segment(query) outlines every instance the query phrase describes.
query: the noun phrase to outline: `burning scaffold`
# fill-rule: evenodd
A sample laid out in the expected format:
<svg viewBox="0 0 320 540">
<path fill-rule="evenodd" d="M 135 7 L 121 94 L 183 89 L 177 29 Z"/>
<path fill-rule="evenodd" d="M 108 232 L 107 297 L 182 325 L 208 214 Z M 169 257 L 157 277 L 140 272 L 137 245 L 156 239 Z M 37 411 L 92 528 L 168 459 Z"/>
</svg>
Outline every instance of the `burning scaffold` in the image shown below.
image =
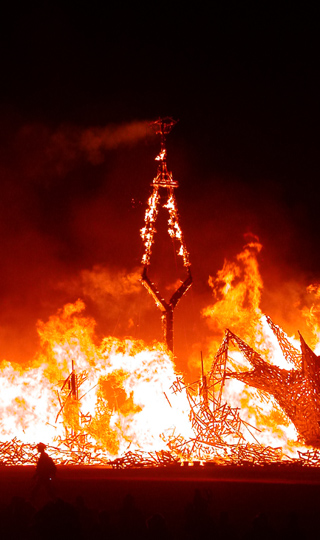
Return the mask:
<svg viewBox="0 0 320 540">
<path fill-rule="evenodd" d="M 320 390 L 319 383 L 320 361 L 318 356 L 313 352 L 300 335 L 301 351 L 297 350 L 290 342 L 284 331 L 272 321 L 270 317 L 265 317 L 277 340 L 283 355 L 287 362 L 293 366 L 291 370 L 280 368 L 264 360 L 256 351 L 230 330 L 226 330 L 224 338 L 216 354 L 208 375 L 204 375 L 202 359 L 202 380 L 187 386 L 179 376 L 173 386 L 173 392 L 186 391 L 190 406 L 190 418 L 195 436 L 190 441 L 174 436 L 169 443 L 176 453 L 180 450 L 182 456 L 186 459 L 196 456 L 200 459 L 217 463 L 242 465 L 248 463 L 258 465 L 274 464 L 312 466 L 320 466 L 319 436 L 320 416 Z M 301 445 L 311 446 L 313 449 L 297 450 L 295 458 L 284 454 L 282 447 L 276 448 L 259 443 L 260 429 L 243 420 L 240 409 L 229 405 L 223 398 L 225 382 L 236 379 L 258 390 L 262 398 L 270 401 L 270 395 L 274 398 L 281 410 L 294 425 Z M 248 372 L 230 370 L 230 346 L 236 347 L 253 368 Z M 248 443 L 244 432 L 248 432 L 253 443 Z"/>
<path fill-rule="evenodd" d="M 226 330 L 225 337 L 218 351 L 210 374 L 210 378 L 214 384 L 215 375 L 217 367 L 220 363 L 226 364 L 230 344 L 236 345 L 247 360 L 251 365 L 253 369 L 243 372 L 228 371 L 224 368 L 224 378 L 233 378 L 243 382 L 255 388 L 262 393 L 273 396 L 280 407 L 294 425 L 301 441 L 305 444 L 319 448 L 320 444 L 320 362 L 319 357 L 309 348 L 300 333 L 300 343 L 301 351 L 297 350 L 289 341 L 283 330 L 272 322 L 271 317 L 266 317 L 268 322 L 277 339 L 284 357 L 293 367 L 289 370 L 272 365 L 240 338 L 229 330 Z"/>
<path fill-rule="evenodd" d="M 145 224 L 141 231 L 141 236 L 144 243 L 145 249 L 142 259 L 143 268 L 142 277 L 142 283 L 146 288 L 155 301 L 156 305 L 162 312 L 162 317 L 164 336 L 168 349 L 173 352 L 173 312 L 179 301 L 186 293 L 192 285 L 192 280 L 189 257 L 179 222 L 177 207 L 174 191 L 179 185 L 173 178 L 172 173 L 168 171 L 166 159 L 167 154 L 165 145 L 166 137 L 176 123 L 173 119 L 167 117 L 153 122 L 152 126 L 156 133 L 160 135 L 161 141 L 161 146 L 160 153 L 155 159 L 158 163 L 157 174 L 152 183 L 153 190 L 148 202 L 148 207 L 145 214 Z M 183 259 L 183 265 L 186 270 L 187 276 L 178 288 L 172 295 L 169 301 L 166 301 L 158 290 L 156 285 L 149 279 L 148 270 L 151 260 L 152 250 L 152 246 L 154 242 L 155 226 L 160 204 L 161 194 L 165 189 L 168 198 L 162 207 L 168 210 L 169 215 L 168 222 L 168 230 L 169 236 L 178 243 L 177 254 Z"/>
</svg>

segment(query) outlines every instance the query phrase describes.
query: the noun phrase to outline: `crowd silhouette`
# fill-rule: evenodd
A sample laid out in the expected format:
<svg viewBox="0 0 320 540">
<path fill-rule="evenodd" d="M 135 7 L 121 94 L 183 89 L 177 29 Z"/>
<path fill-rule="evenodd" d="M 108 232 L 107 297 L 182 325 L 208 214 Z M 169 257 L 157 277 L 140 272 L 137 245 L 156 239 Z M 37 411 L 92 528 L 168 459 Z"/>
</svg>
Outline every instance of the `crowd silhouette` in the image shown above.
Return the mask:
<svg viewBox="0 0 320 540">
<path fill-rule="evenodd" d="M 306 540 L 318 538 L 318 515 L 308 516 L 302 511 L 278 508 L 276 520 L 274 514 L 267 509 L 261 508 L 259 512 L 250 511 L 250 506 L 244 516 L 238 512 L 234 502 L 224 509 L 218 504 L 219 490 L 215 488 L 214 495 L 209 483 L 207 488 L 199 487 L 185 491 L 182 486 L 177 492 L 177 500 L 183 492 L 185 497 L 175 504 L 162 504 L 166 499 L 175 500 L 171 492 L 169 498 L 170 483 L 161 487 L 146 483 L 144 489 L 148 499 L 135 496 L 135 484 L 130 492 L 125 489 L 119 500 L 115 499 L 111 490 L 105 494 L 102 505 L 96 506 L 93 500 L 88 502 L 82 493 L 73 492 L 74 499 L 70 502 L 70 495 L 64 499 L 63 494 L 58 493 L 54 483 L 56 468 L 52 460 L 47 454 L 43 443 L 39 443 L 36 450 L 40 453 L 34 476 L 31 482 L 28 496 L 14 495 L 8 504 L 0 508 L 0 540 L 60 540 L 69 539 L 85 540 L 89 539 L 136 540 L 275 540 Z M 153 511 L 145 505 L 154 499 Z"/>
<path fill-rule="evenodd" d="M 318 537 L 313 529 L 295 512 L 283 513 L 281 524 L 276 526 L 264 511 L 249 517 L 246 521 L 239 524 L 231 512 L 223 511 L 215 515 L 213 502 L 209 492 L 195 489 L 193 497 L 184 508 L 182 515 L 175 515 L 174 509 L 170 515 L 166 515 L 160 510 L 149 515 L 137 503 L 131 492 L 126 492 L 116 512 L 106 508 L 90 508 L 82 496 L 76 496 L 74 502 L 70 503 L 59 497 L 55 497 L 36 507 L 28 500 L 20 496 L 14 496 L 7 507 L 2 508 L 0 512 L 0 538 L 8 540 L 62 540 L 69 539 L 85 540 L 89 539 L 140 540 L 196 540 L 200 539 L 221 540 L 279 540 L 306 540 Z"/>
</svg>

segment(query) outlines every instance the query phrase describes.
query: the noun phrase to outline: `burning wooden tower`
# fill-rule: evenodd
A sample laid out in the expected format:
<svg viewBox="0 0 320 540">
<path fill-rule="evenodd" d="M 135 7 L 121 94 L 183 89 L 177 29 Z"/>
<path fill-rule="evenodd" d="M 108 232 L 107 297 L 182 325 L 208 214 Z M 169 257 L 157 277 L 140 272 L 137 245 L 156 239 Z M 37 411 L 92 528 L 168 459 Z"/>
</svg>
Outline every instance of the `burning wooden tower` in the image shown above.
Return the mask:
<svg viewBox="0 0 320 540">
<path fill-rule="evenodd" d="M 155 132 L 160 135 L 161 141 L 161 147 L 160 152 L 155 159 L 158 163 L 157 174 L 152 183 L 153 190 L 148 202 L 148 206 L 145 215 L 145 224 L 141 231 L 141 235 L 145 248 L 142 260 L 143 267 L 142 278 L 142 283 L 153 298 L 158 308 L 162 313 L 162 321 L 165 341 L 169 350 L 173 352 L 173 312 L 179 301 L 192 285 L 192 279 L 188 252 L 186 248 L 178 217 L 177 206 L 174 191 L 179 185 L 172 177 L 172 173 L 168 171 L 166 159 L 166 149 L 165 145 L 166 137 L 176 123 L 172 118 L 167 117 L 153 122 L 151 125 Z M 166 301 L 158 290 L 157 286 L 149 279 L 148 270 L 150 263 L 152 251 L 152 246 L 154 242 L 155 224 L 159 210 L 159 205 L 168 210 L 168 231 L 169 235 L 172 239 L 177 241 L 178 246 L 177 250 L 177 254 L 182 257 L 183 263 L 187 276 L 168 301 Z M 166 202 L 161 204 L 161 195 L 166 192 Z"/>
</svg>

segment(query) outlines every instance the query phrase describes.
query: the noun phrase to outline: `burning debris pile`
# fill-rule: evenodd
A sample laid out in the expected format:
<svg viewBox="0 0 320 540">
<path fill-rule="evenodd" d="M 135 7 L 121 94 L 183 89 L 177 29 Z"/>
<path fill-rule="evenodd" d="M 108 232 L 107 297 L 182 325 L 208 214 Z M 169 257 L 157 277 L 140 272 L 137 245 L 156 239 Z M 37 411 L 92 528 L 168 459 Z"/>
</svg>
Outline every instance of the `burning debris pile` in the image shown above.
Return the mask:
<svg viewBox="0 0 320 540">
<path fill-rule="evenodd" d="M 249 463 L 254 464 L 268 464 L 282 460 L 282 448 L 263 447 L 258 441 L 254 444 L 248 444 L 244 435 L 245 430 L 254 429 L 240 418 L 239 409 L 231 407 L 227 404 L 215 399 L 214 394 L 209 392 L 207 387 L 201 387 L 200 399 L 196 397 L 193 387 L 186 388 L 183 384 L 182 379 L 178 379 L 174 385 L 174 391 L 179 392 L 186 390 L 190 408 L 190 419 L 194 435 L 190 440 L 184 440 L 180 437 L 173 438 L 167 443 L 175 454 L 179 453 L 182 459 L 191 461 L 195 459 L 202 461 L 223 464 L 241 465 Z"/>
<path fill-rule="evenodd" d="M 319 430 L 320 420 L 318 374 L 320 366 L 318 358 L 306 344 L 301 335 L 301 353 L 291 344 L 282 329 L 274 324 L 268 316 L 266 319 L 277 339 L 282 352 L 286 360 L 295 366 L 292 370 L 281 369 L 267 362 L 247 344 L 229 330 L 225 332 L 225 337 L 216 354 L 208 378 L 202 373 L 202 381 L 196 385 L 200 390 L 197 398 L 195 388 L 184 386 L 182 378 L 178 378 L 173 387 L 174 392 L 186 390 L 190 408 L 190 419 L 195 436 L 189 441 L 174 439 L 169 444 L 175 451 L 179 450 L 186 460 L 196 456 L 200 459 L 213 460 L 217 463 L 242 465 L 249 463 L 257 465 L 263 465 L 275 463 L 297 463 L 304 465 L 320 466 L 320 453 L 316 450 L 304 452 L 297 451 L 297 457 L 293 459 L 283 453 L 282 448 L 275 448 L 258 443 L 260 430 L 241 419 L 241 410 L 230 406 L 222 400 L 224 385 L 227 379 L 237 379 L 257 389 L 263 394 L 271 394 L 288 418 L 295 425 L 300 443 L 319 448 Z M 252 371 L 240 372 L 232 371 L 228 368 L 230 344 L 237 347 L 254 368 Z M 248 443 L 245 436 L 247 430 L 256 443 Z"/>
<path fill-rule="evenodd" d="M 75 305 L 68 305 L 56 316 L 39 326 L 42 349 L 35 365 L 25 371 L 6 364 L 2 370 L 2 401 L 0 463 L 8 465 L 34 463 L 36 458 L 36 445 L 39 440 L 45 440 L 49 446 L 50 453 L 57 463 L 68 464 L 106 465 L 117 468 L 144 466 L 149 467 L 164 466 L 196 461 L 227 465 L 250 465 L 293 464 L 307 466 L 320 466 L 320 451 L 296 444 L 295 453 L 288 453 L 276 436 L 270 445 L 261 441 L 261 423 L 252 421 L 255 410 L 251 406 L 251 417 L 246 417 L 244 409 L 229 404 L 228 384 L 238 381 L 248 382 L 262 393 L 272 394 L 306 443 L 314 433 L 314 417 L 317 411 L 317 392 L 307 392 L 315 378 L 316 355 L 302 342 L 302 355 L 293 347 L 284 333 L 268 319 L 269 325 L 276 334 L 285 358 L 296 365 L 292 370 L 284 370 L 270 364 L 232 332 L 228 331 L 206 376 L 202 365 L 202 379 L 187 385 L 182 376 L 176 375 L 172 357 L 163 344 L 157 344 L 148 349 L 142 342 L 124 341 L 107 338 L 99 345 L 94 344 L 93 321 L 83 316 L 84 304 L 79 300 Z M 253 372 L 241 372 L 230 369 L 236 352 L 230 350 L 235 345 L 254 367 Z M 310 409 L 310 415 L 304 415 L 300 410 Z M 289 393 L 286 384 L 288 380 L 292 387 Z M 314 436 L 312 446 L 316 446 L 317 440 Z M 68 365 L 73 367 L 68 374 Z"/>
<path fill-rule="evenodd" d="M 224 465 L 251 465 L 262 466 L 274 464 L 308 466 L 320 466 L 320 452 L 315 449 L 297 452 L 295 457 L 286 455 L 282 447 L 268 446 L 259 442 L 260 430 L 242 418 L 242 412 L 239 408 L 230 406 L 224 399 L 224 387 L 227 381 L 235 379 L 247 381 L 250 372 L 245 374 L 231 371 L 228 367 L 230 360 L 230 346 L 235 344 L 255 367 L 250 384 L 254 384 L 262 391 L 271 392 L 283 408 L 293 399 L 285 388 L 283 397 L 281 384 L 277 385 L 272 378 L 273 374 L 286 371 L 270 365 L 234 334 L 227 330 L 225 338 L 216 354 L 209 375 L 204 375 L 203 364 L 201 380 L 187 385 L 181 376 L 176 376 L 166 349 L 149 351 L 139 349 L 139 344 L 126 344 L 126 351 L 121 350 L 123 344 L 109 346 L 108 354 L 102 367 L 106 344 L 96 350 L 97 362 L 93 367 L 96 376 L 93 381 L 90 367 L 77 375 L 74 364 L 72 371 L 55 391 L 56 397 L 51 416 L 55 418 L 54 425 L 39 415 L 33 410 L 34 422 L 38 421 L 38 438 L 42 437 L 44 428 L 51 427 L 50 455 L 60 464 L 104 465 L 115 468 L 167 466 L 193 462 L 203 462 Z M 0 444 L 0 462 L 9 465 L 31 464 L 36 462 L 36 443 L 22 442 L 15 437 Z M 82 329 L 82 337 L 77 333 L 79 309 L 84 307 L 79 302 L 76 308 L 67 307 L 68 317 L 67 327 L 70 339 L 70 318 L 73 319 L 73 346 L 64 342 L 65 349 L 63 355 L 61 349 L 65 335 L 56 336 L 57 341 L 53 343 L 54 354 L 60 358 L 73 355 L 77 349 L 79 363 L 87 336 L 88 327 Z M 307 369 L 299 376 L 299 361 L 303 365 L 304 348 L 301 356 L 291 345 L 284 333 L 268 319 L 270 325 L 276 333 L 283 351 L 297 361 L 298 368 L 286 375 L 285 380 L 304 377 L 303 384 L 308 376 Z M 94 407 L 88 412 L 90 402 L 86 401 L 87 413 L 83 413 L 85 398 L 94 390 Z M 300 433 L 312 433 L 312 422 L 307 415 Z M 300 384 L 300 408 L 311 397 Z M 28 429 L 27 411 L 25 411 L 24 433 Z M 135 372 L 131 383 L 126 386 L 131 373 Z M 151 423 L 155 429 L 150 433 Z M 18 400 L 12 399 L 11 406 Z M 52 364 L 46 368 L 54 369 Z M 141 422 L 139 416 L 144 414 Z"/>
<path fill-rule="evenodd" d="M 41 345 L 41 349 L 33 365 L 27 369 L 4 362 L 0 373 L 2 391 L 1 395 L 0 440 L 0 463 L 10 465 L 34 462 L 38 440 L 45 441 L 57 463 L 90 464 L 107 464 L 118 467 L 141 463 L 166 464 L 178 459 L 168 449 L 166 442 L 167 433 L 173 426 L 185 433 L 191 434 L 188 418 L 188 404 L 184 395 L 169 398 L 170 388 L 176 378 L 173 361 L 164 344 L 157 343 L 150 347 L 137 340 L 120 340 L 108 337 L 96 344 L 93 320 L 83 316 L 84 304 L 80 300 L 73 304 L 68 304 L 56 316 L 52 316 L 46 324 L 40 323 L 38 329 Z"/>
<path fill-rule="evenodd" d="M 170 451 L 148 452 L 137 451 L 135 452 L 128 452 L 123 456 L 119 458 L 111 459 L 91 442 L 86 442 L 82 434 L 67 440 L 61 441 L 59 446 L 51 446 L 47 448 L 51 456 L 55 462 L 61 465 L 97 465 L 108 466 L 116 469 L 138 467 L 147 467 L 166 466 L 180 463 L 179 459 L 174 457 Z M 0 463 L 3 465 L 15 465 L 36 464 L 37 460 L 37 445 L 24 443 L 15 439 L 0 444 Z"/>
</svg>

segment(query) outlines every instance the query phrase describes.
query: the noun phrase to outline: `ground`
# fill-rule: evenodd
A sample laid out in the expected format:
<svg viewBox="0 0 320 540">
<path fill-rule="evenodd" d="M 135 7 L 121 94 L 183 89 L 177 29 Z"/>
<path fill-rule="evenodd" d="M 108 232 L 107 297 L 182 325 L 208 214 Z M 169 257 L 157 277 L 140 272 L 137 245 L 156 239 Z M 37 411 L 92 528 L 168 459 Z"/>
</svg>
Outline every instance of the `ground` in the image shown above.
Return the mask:
<svg viewBox="0 0 320 540">
<path fill-rule="evenodd" d="M 302 538 L 308 538 L 315 534 L 319 527 L 318 504 L 320 489 L 320 471 L 316 469 L 249 468 L 187 467 L 171 467 L 152 469 L 115 470 L 97 467 L 62 467 L 58 468 L 56 485 L 59 504 L 78 512 L 85 524 L 95 523 L 104 516 L 110 529 L 114 530 L 129 522 L 133 514 L 144 524 L 152 518 L 155 522 L 160 514 L 172 538 L 196 538 L 202 526 L 204 532 L 211 532 L 211 538 L 219 537 L 223 529 L 225 539 L 236 529 L 238 538 L 246 538 L 257 528 L 273 531 L 273 537 L 289 535 L 291 529 Z M 28 500 L 32 483 L 33 467 L 3 467 L 0 476 L 0 503 L 3 516 L 14 514 L 17 496 Z M 47 503 L 46 494 L 42 494 L 35 503 L 38 514 Z"/>
</svg>

